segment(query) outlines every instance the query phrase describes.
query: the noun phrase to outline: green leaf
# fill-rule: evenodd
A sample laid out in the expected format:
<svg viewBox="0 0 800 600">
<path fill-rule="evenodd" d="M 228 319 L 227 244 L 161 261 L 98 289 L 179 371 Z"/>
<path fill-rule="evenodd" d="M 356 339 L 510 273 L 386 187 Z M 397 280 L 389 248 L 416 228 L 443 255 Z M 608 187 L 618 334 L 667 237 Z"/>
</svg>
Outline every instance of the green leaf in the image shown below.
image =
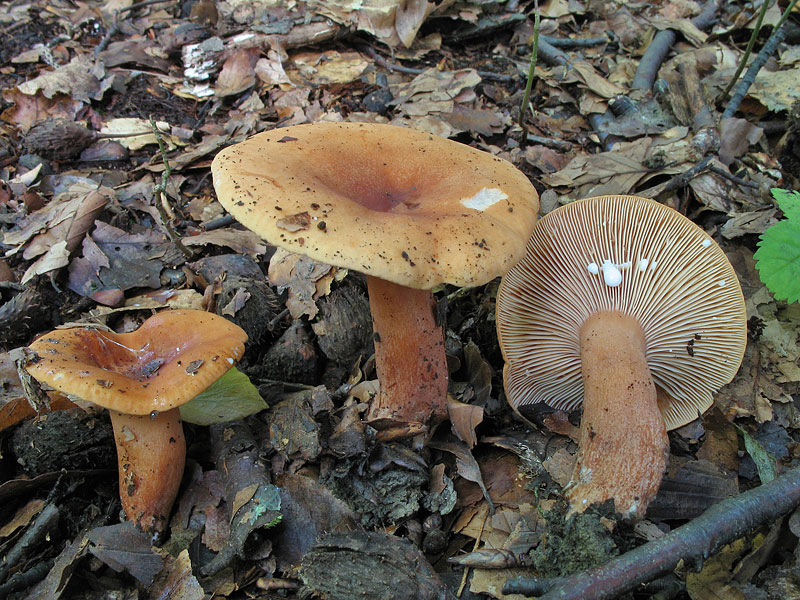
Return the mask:
<svg viewBox="0 0 800 600">
<path fill-rule="evenodd" d="M 792 302 L 800 301 L 800 193 L 775 188 L 771 191 L 786 218 L 773 225 L 762 234 L 758 245 L 759 247 L 754 256 L 757 261 L 756 265 L 761 279 L 777 299 Z"/>
<path fill-rule="evenodd" d="M 769 482 L 777 476 L 777 472 L 776 459 L 758 441 L 753 438 L 741 427 L 734 423 L 734 426 L 742 437 L 744 442 L 746 451 L 754 461 L 762 484 Z"/>
<path fill-rule="evenodd" d="M 800 192 L 796 191 L 786 190 L 778 188 L 772 188 L 771 191 L 781 210 L 787 219 L 800 219 Z"/>
<path fill-rule="evenodd" d="M 184 421 L 199 425 L 208 425 L 236 420 L 257 413 L 268 406 L 247 376 L 234 367 L 203 392 L 184 405 L 180 407 L 181 417 Z"/>
</svg>

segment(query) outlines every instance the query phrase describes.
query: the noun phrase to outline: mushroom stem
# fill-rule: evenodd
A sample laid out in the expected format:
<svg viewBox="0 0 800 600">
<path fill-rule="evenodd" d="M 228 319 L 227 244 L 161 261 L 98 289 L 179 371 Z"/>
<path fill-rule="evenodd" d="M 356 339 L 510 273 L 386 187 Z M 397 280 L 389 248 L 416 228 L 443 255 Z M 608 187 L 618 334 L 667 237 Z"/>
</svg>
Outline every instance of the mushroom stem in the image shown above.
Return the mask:
<svg viewBox="0 0 800 600">
<path fill-rule="evenodd" d="M 616 510 L 628 518 L 636 519 L 644 515 L 647 506 L 657 493 L 668 460 L 669 446 L 665 423 L 658 407 L 656 389 L 648 367 L 644 333 L 637 319 L 620 312 L 611 311 L 594 314 L 582 326 L 580 335 L 584 399 L 578 457 L 568 489 L 568 497 L 573 511 L 581 512 L 591 504 L 614 498 Z"/>
<path fill-rule="evenodd" d="M 158 535 L 166 530 L 172 505 L 177 495 L 184 469 L 186 449 L 179 408 L 175 408 L 153 415 L 132 415 L 110 410 L 118 457 L 120 497 L 126 516 L 144 530 Z"/>
<path fill-rule="evenodd" d="M 367 275 L 370 306 L 373 321 L 376 368 L 381 388 L 366 417 L 378 429 L 405 429 L 408 434 L 419 433 L 432 420 L 446 417 L 446 398 L 448 383 L 448 373 L 444 347 L 443 327 L 437 322 L 434 314 L 435 302 L 431 291 L 413 289 Z"/>
</svg>

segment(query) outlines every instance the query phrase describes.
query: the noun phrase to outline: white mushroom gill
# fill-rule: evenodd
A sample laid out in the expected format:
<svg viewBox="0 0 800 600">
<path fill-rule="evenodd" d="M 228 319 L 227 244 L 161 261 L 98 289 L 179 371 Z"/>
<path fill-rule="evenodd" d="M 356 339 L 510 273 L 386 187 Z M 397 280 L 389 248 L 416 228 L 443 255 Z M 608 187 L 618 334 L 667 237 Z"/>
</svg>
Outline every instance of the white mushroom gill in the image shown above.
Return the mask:
<svg viewBox="0 0 800 600">
<path fill-rule="evenodd" d="M 471 197 L 461 199 L 460 203 L 467 208 L 481 211 L 485 210 L 499 201 L 507 199 L 508 195 L 501 190 L 496 188 L 488 188 L 484 187 Z"/>
</svg>

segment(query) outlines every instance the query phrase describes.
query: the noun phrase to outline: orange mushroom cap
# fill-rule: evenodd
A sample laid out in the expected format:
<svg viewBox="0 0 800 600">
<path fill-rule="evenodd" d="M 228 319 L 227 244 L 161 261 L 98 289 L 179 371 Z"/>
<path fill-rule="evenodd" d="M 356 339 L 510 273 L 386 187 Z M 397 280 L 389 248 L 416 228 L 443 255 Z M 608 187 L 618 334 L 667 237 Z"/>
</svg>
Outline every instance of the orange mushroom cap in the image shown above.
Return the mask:
<svg viewBox="0 0 800 600">
<path fill-rule="evenodd" d="M 147 319 L 137 331 L 121 334 L 83 327 L 54 330 L 33 342 L 29 347 L 39 358 L 26 368 L 32 376 L 58 390 L 122 413 L 140 415 L 170 410 L 187 402 L 203 391 L 234 365 L 243 354 L 247 336 L 241 328 L 222 317 L 199 310 L 167 310 Z"/>
<path fill-rule="evenodd" d="M 580 328 L 591 315 L 604 311 L 617 311 L 635 317 L 644 332 L 648 367 L 658 392 L 658 404 L 668 430 L 679 427 L 693 420 L 712 405 L 712 393 L 733 378 L 742 362 L 746 341 L 746 313 L 742 291 L 735 273 L 726 256 L 710 236 L 683 215 L 652 200 L 631 196 L 605 196 L 574 202 L 547 214 L 535 228 L 523 259 L 504 276 L 497 296 L 497 321 L 500 344 L 506 362 L 504 373 L 506 395 L 514 408 L 542 401 L 557 409 L 572 410 L 581 404 L 584 392 L 581 370 Z"/>
<path fill-rule="evenodd" d="M 484 284 L 507 270 L 523 255 L 525 243 L 537 218 L 538 196 L 528 178 L 507 161 L 456 142 L 407 128 L 372 123 L 321 123 L 294 126 L 262 133 L 219 152 L 211 165 L 219 201 L 237 220 L 273 244 L 326 263 L 355 270 L 408 287 L 428 290 L 443 282 L 463 286 Z"/>
</svg>

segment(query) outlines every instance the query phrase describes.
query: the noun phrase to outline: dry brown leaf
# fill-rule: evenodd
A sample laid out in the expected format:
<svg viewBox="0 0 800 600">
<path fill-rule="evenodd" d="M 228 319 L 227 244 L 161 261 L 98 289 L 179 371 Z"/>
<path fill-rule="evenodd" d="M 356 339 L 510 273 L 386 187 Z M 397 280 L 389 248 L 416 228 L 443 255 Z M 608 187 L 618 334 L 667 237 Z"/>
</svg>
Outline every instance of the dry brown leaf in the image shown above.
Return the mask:
<svg viewBox="0 0 800 600">
<path fill-rule="evenodd" d="M 235 51 L 224 63 L 216 81 L 215 94 L 218 98 L 238 94 L 253 86 L 256 80 L 255 68 L 260 52 L 260 48 L 246 48 Z"/>
<path fill-rule="evenodd" d="M 483 415 L 484 411 L 482 407 L 464 403 L 458 401 L 448 394 L 447 399 L 447 409 L 452 428 L 457 437 L 467 444 L 470 449 L 474 447 L 477 443 L 476 427 L 483 421 Z"/>
<path fill-rule="evenodd" d="M 268 270 L 268 275 L 270 282 L 281 290 L 288 289 L 288 298 L 286 304 L 293 318 L 297 319 L 304 315 L 314 318 L 318 312 L 318 308 L 315 302 L 318 298 L 325 295 L 330 288 L 331 276 L 334 270 L 331 266 L 313 260 L 305 256 L 289 252 L 279 247 L 271 258 Z M 322 286 L 318 287 L 320 280 L 325 282 Z"/>
<path fill-rule="evenodd" d="M 284 69 L 280 53 L 274 50 L 268 50 L 266 58 L 262 57 L 256 63 L 254 70 L 256 77 L 261 81 L 269 85 L 290 84 L 292 83 Z"/>
<path fill-rule="evenodd" d="M 209 244 L 219 246 L 227 247 L 238 253 L 245 254 L 254 258 L 263 254 L 266 252 L 266 246 L 258 235 L 248 230 L 242 230 L 227 228 L 223 228 L 197 234 L 189 237 L 183 238 L 184 245 L 189 246 L 205 245 Z"/>
<path fill-rule="evenodd" d="M 202 600 L 206 597 L 204 590 L 192 573 L 192 566 L 188 551 L 184 548 L 177 557 L 173 557 L 165 551 L 160 552 L 164 558 L 164 567 L 148 590 L 149 595 L 154 598 L 163 598 L 171 600 Z"/>
<path fill-rule="evenodd" d="M 46 119 L 63 118 L 69 121 L 74 121 L 83 104 L 79 100 L 63 95 L 57 95 L 52 98 L 47 98 L 40 94 L 31 96 L 23 93 L 15 88 L 9 89 L 2 89 L 2 96 L 5 101 L 13 105 L 2 113 L 2 119 L 7 122 L 13 124 L 24 134 L 35 124 Z"/>
<path fill-rule="evenodd" d="M 543 466 L 547 471 L 551 478 L 563 488 L 569 483 L 575 462 L 576 457 L 564 448 L 559 448 L 543 462 Z"/>
<path fill-rule="evenodd" d="M 101 85 L 101 80 L 105 74 L 102 63 L 97 63 L 88 55 L 77 55 L 67 64 L 59 67 L 53 71 L 47 72 L 33 79 L 20 84 L 18 88 L 23 94 L 34 95 L 40 91 L 45 98 L 52 98 L 58 94 L 64 94 L 82 102 L 89 103 L 93 99 L 100 99 L 103 89 Z"/>
<path fill-rule="evenodd" d="M 370 64 L 360 53 L 354 51 L 340 52 L 332 50 L 322 52 L 314 51 L 297 53 L 291 57 L 293 67 L 286 73 L 299 84 L 308 85 L 344 84 L 357 80 Z"/>
<path fill-rule="evenodd" d="M 19 528 L 27 526 L 39 513 L 46 503 L 43 499 L 35 499 L 29 501 L 24 505 L 19 508 L 9 521 L 4 524 L 0 529 L 0 539 L 5 539 L 15 532 Z"/>
<path fill-rule="evenodd" d="M 728 118 L 720 121 L 719 127 L 720 131 L 720 148 L 718 153 L 720 160 L 724 165 L 728 166 L 732 163 L 734 159 L 739 157 L 746 153 L 750 145 L 755 144 L 761 139 L 764 133 L 763 129 L 751 123 L 745 119 L 735 118 Z"/>
</svg>

